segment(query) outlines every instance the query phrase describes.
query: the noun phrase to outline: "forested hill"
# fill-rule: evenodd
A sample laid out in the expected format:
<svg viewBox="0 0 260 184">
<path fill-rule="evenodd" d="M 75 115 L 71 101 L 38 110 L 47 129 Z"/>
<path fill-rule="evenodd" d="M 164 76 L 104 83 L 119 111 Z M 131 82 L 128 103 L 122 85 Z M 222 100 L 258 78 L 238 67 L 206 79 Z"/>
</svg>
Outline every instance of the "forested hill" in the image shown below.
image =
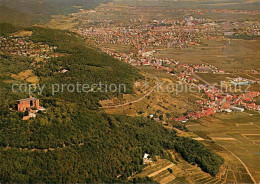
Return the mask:
<svg viewBox="0 0 260 184">
<path fill-rule="evenodd" d="M 38 112 L 36 118 L 22 121 L 24 113 L 13 111 L 15 100 L 28 97 L 28 94 L 12 92 L 11 87 L 12 83 L 30 83 L 21 77 L 21 72 L 32 71 L 33 76 L 39 78 L 39 84 L 55 84 L 81 82 L 90 83 L 99 81 L 118 84 L 123 83 L 127 84 L 127 93 L 131 93 L 134 81 L 141 77 L 136 69 L 129 65 L 115 59 L 95 49 L 88 48 L 80 37 L 69 32 L 65 31 L 46 29 L 35 27 L 25 28 L 17 27 L 7 24 L 0 24 L 0 37 L 8 38 L 9 34 L 23 30 L 33 34 L 27 38 L 34 43 L 47 44 L 58 48 L 54 52 L 60 56 L 51 58 L 46 62 L 38 62 L 35 68 L 33 58 L 10 55 L 4 52 L 0 52 L 0 183 L 69 183 L 126 182 L 128 177 L 141 171 L 143 167 L 142 160 L 144 153 L 149 153 L 153 158 L 156 154 L 167 158 L 166 149 L 175 149 L 190 163 L 198 164 L 203 170 L 213 175 L 217 174 L 220 166 L 223 162 L 222 158 L 209 150 L 199 142 L 186 138 L 177 137 L 175 132 L 166 129 L 157 123 L 144 117 L 110 116 L 100 110 L 98 100 L 121 94 L 118 93 L 58 93 L 53 96 L 48 87 L 42 95 L 34 94 L 40 101 L 41 105 L 47 109 L 46 113 Z M 69 72 L 64 73 L 58 72 L 64 69 Z"/>
<path fill-rule="evenodd" d="M 26 70 L 32 70 L 34 74 L 39 80 L 42 85 L 46 85 L 42 95 L 46 97 L 53 97 L 72 102 L 82 105 L 90 109 L 98 109 L 100 100 L 107 98 L 111 95 L 120 95 L 121 91 L 116 91 L 112 94 L 109 91 L 104 93 L 98 90 L 94 93 L 81 92 L 81 88 L 77 93 L 72 93 L 67 90 L 53 94 L 52 84 L 56 84 L 60 86 L 63 84 L 72 84 L 76 87 L 77 83 L 83 84 L 89 84 L 89 86 L 100 83 L 105 84 L 114 84 L 118 87 L 121 83 L 127 87 L 122 88 L 122 93 L 131 93 L 133 89 L 133 82 L 142 77 L 135 68 L 95 49 L 89 48 L 85 45 L 84 40 L 78 36 L 66 31 L 57 30 L 34 27 L 25 28 L 9 25 L 11 24 L 0 24 L 1 29 L 0 34 L 5 35 L 21 30 L 28 31 L 32 31 L 33 34 L 28 38 L 35 43 L 45 44 L 58 48 L 54 51 L 61 57 L 53 57 L 45 63 L 41 61 L 37 63 L 40 67 L 31 66 L 34 60 L 26 56 L 25 58 L 21 57 L 6 55 L 3 58 L 3 67 L 1 67 L 2 72 L 8 72 L 8 76 L 5 75 L 5 80 L 15 82 L 20 82 L 11 77 L 12 74 L 16 75 Z M 5 104 L 6 107 L 10 100 L 10 91 L 6 91 L 2 93 L 3 99 L 0 104 Z M 10 83 L 3 83 L 4 87 L 1 90 L 10 90 Z M 27 96 L 28 94 L 19 94 L 21 99 Z M 69 71 L 66 73 L 61 73 L 59 72 L 65 69 Z M 17 93 L 12 95 L 18 95 Z"/>
<path fill-rule="evenodd" d="M 51 15 L 63 14 L 67 14 L 79 11 L 80 8 L 89 9 L 95 8 L 97 6 L 101 3 L 106 3 L 111 0 L 0 0 L 0 22 L 2 22 L 20 25 L 30 25 L 34 24 L 48 21 Z"/>
</svg>

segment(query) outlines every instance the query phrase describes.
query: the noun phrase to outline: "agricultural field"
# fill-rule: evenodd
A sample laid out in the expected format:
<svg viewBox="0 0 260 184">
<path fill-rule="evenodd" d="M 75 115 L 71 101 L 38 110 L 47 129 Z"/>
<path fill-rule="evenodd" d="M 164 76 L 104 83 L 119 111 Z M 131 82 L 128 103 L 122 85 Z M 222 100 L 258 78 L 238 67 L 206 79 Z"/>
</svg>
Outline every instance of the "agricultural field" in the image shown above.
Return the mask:
<svg viewBox="0 0 260 184">
<path fill-rule="evenodd" d="M 207 173 L 203 172 L 200 168 L 195 165 L 192 165 L 183 160 L 181 156 L 174 151 L 172 150 L 171 149 L 170 153 L 172 157 L 172 161 L 170 161 L 166 159 L 158 158 L 157 161 L 153 162 L 152 164 L 147 166 L 143 171 L 143 172 L 135 176 L 136 177 L 149 177 L 153 179 L 155 181 L 161 184 L 165 184 L 186 183 L 208 183 L 212 184 L 223 183 L 225 180 L 220 177 L 222 176 L 219 175 L 215 177 L 212 176 Z M 224 172 L 225 169 L 223 165 L 220 170 Z"/>
<path fill-rule="evenodd" d="M 187 127 L 188 127 L 190 131 L 202 133 L 206 135 L 210 138 L 203 141 L 203 142 L 218 153 L 225 159 L 226 165 L 226 179 L 231 182 L 231 181 L 238 182 L 250 182 L 254 181 L 259 182 L 260 180 L 260 144 L 259 140 L 260 136 L 259 132 L 260 130 L 260 114 L 256 112 L 248 111 L 238 113 L 234 113 L 218 114 L 212 117 L 203 118 L 195 122 L 191 122 L 187 123 Z"/>
<path fill-rule="evenodd" d="M 233 8 L 246 9 L 244 10 L 250 9 L 252 10 L 257 9 L 257 5 L 259 5 L 259 0 L 238 0 L 240 1 L 234 0 L 212 0 L 208 1 L 202 0 L 177 0 L 179 1 L 173 0 L 167 0 L 169 1 L 161 0 L 142 0 L 144 1 L 136 0 L 113 0 L 118 3 L 127 4 L 133 6 L 138 6 L 136 5 L 147 7 L 151 7 L 155 6 L 160 7 L 165 7 L 174 9 L 177 8 L 201 8 L 201 7 L 209 9 L 214 8 L 220 8 L 218 9 L 225 8 Z M 232 19 L 233 17 L 234 16 L 227 17 L 223 17 L 227 19 Z M 210 16 L 210 13 L 205 15 Z M 215 13 L 214 16 L 216 16 Z M 221 17 L 221 15 L 218 16 Z"/>
<path fill-rule="evenodd" d="M 76 20 L 74 18 L 68 17 L 64 15 L 52 15 L 51 18 L 51 20 L 42 27 L 45 27 L 55 29 L 67 30 L 72 28 L 78 25 L 78 23 L 74 21 Z"/>
<path fill-rule="evenodd" d="M 233 78 L 237 77 L 236 75 L 232 74 L 221 74 L 205 73 L 196 73 L 197 75 L 205 80 L 211 84 L 218 83 L 221 81 L 226 81 L 228 77 L 232 77 Z"/>
<path fill-rule="evenodd" d="M 17 75 L 13 74 L 11 75 L 13 79 L 19 80 L 20 81 L 24 81 L 24 80 L 30 83 L 37 84 L 38 84 L 39 81 L 38 77 L 34 75 L 32 70 L 27 70 L 22 72 L 21 72 Z"/>
<path fill-rule="evenodd" d="M 224 70 L 231 73 L 243 72 L 247 70 L 253 70 L 260 69 L 260 56 L 259 52 L 260 42 L 259 40 L 232 40 L 229 44 L 229 40 L 207 40 L 202 40 L 203 45 L 199 46 L 193 46 L 189 48 L 180 50 L 175 48 L 154 48 L 158 53 L 154 54 L 158 57 L 170 58 L 174 58 L 183 62 L 183 63 L 198 64 L 211 64 L 215 66 L 220 69 Z"/>
<path fill-rule="evenodd" d="M 257 74 L 253 74 L 248 72 L 243 72 L 245 73 L 221 73 L 217 74 L 211 73 L 196 73 L 197 76 L 218 88 L 224 91 L 224 92 L 228 92 L 233 93 L 234 91 L 238 92 L 251 91 L 258 91 L 260 87 L 260 85 L 259 83 L 255 83 L 248 85 L 250 86 L 246 85 L 237 86 L 233 85 L 229 82 L 230 80 L 230 78 L 236 78 L 241 77 L 247 79 L 256 81 L 260 81 L 260 79 L 258 75 Z M 204 84 L 204 82 L 203 81 L 199 81 L 199 83 Z M 222 84 L 220 83 L 223 82 Z"/>
<path fill-rule="evenodd" d="M 171 84 L 175 86 L 177 81 L 175 77 L 168 74 L 160 71 L 156 71 L 150 67 L 139 67 L 145 79 L 140 80 L 135 83 L 135 94 L 126 94 L 121 97 L 115 98 L 108 100 L 100 101 L 100 103 L 107 113 L 112 114 L 124 114 L 132 116 L 147 116 L 151 114 L 164 115 L 164 120 L 166 120 L 165 114 L 169 113 L 171 117 L 178 116 L 184 113 L 188 110 L 192 111 L 199 108 L 195 102 L 200 99 L 204 99 L 201 93 L 192 93 L 184 91 L 176 94 L 176 89 L 171 88 Z M 156 85 L 163 83 L 162 88 L 157 88 Z M 116 106 L 113 108 L 105 108 L 108 106 Z"/>
</svg>

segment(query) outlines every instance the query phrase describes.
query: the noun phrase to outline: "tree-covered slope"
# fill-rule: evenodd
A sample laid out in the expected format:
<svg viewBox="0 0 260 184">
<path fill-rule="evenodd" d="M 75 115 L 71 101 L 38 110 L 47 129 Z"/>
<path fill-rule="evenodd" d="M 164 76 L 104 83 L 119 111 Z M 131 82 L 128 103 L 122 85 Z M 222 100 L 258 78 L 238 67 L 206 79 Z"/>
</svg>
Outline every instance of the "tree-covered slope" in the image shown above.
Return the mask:
<svg viewBox="0 0 260 184">
<path fill-rule="evenodd" d="M 35 43 L 39 42 L 57 47 L 55 51 L 60 57 L 49 59 L 46 63 L 40 62 L 38 68 L 32 65 L 33 60 L 27 57 L 15 56 L 2 53 L 0 57 L 0 182 L 15 182 L 60 183 L 71 182 L 75 183 L 112 182 L 126 181 L 129 176 L 143 169 L 142 158 L 145 153 L 164 156 L 164 151 L 168 149 L 176 149 L 187 161 L 198 164 L 204 170 L 215 176 L 224 160 L 221 157 L 205 148 L 202 144 L 190 139 L 177 137 L 174 131 L 169 131 L 157 123 L 144 117 L 110 116 L 99 109 L 99 100 L 122 94 L 118 93 L 106 93 L 102 92 L 94 93 L 60 92 L 52 95 L 51 84 L 65 84 L 103 82 L 128 85 L 126 93 L 132 93 L 132 87 L 135 80 L 141 77 L 137 70 L 131 66 L 115 59 L 95 49 L 88 48 L 80 37 L 69 32 L 57 30 L 45 29 L 37 27 L 24 28 L 12 26 L 7 24 L 0 24 L 1 30 L 0 34 L 5 37 L 9 34 L 21 30 L 32 31 L 31 40 Z M 46 113 L 37 113 L 37 118 L 22 122 L 23 113 L 10 110 L 14 107 L 15 100 L 28 97 L 28 93 L 18 93 L 11 91 L 12 83 L 29 83 L 24 80 L 19 80 L 12 76 L 26 70 L 32 70 L 34 75 L 38 77 L 40 86 L 46 83 L 47 87 L 41 95 L 35 92 L 34 96 L 39 98 L 43 106 L 47 109 Z M 67 73 L 59 73 L 63 69 L 68 69 Z"/>
<path fill-rule="evenodd" d="M 19 30 L 28 30 L 34 32 L 30 38 L 35 43 L 47 44 L 58 48 L 55 51 L 60 57 L 49 59 L 47 63 L 38 62 L 42 66 L 38 68 L 30 66 L 33 61 L 29 58 L 16 57 L 5 55 L 2 59 L 2 63 L 3 67 L 1 69 L 3 73 L 8 73 L 5 80 L 13 80 L 10 74 L 17 74 L 27 69 L 33 70 L 34 74 L 40 79 L 40 85 L 46 85 L 42 95 L 49 97 L 49 96 L 80 104 L 92 109 L 97 109 L 99 106 L 99 100 L 107 98 L 112 95 L 119 95 L 119 89 L 113 93 L 97 90 L 97 92 L 83 92 L 80 90 L 75 89 L 75 92 L 71 92 L 67 90 L 62 91 L 61 89 L 53 95 L 52 84 L 63 85 L 77 85 L 77 83 L 82 84 L 94 85 L 99 83 L 108 85 L 113 84 L 117 86 L 124 85 L 122 93 L 131 93 L 133 89 L 133 85 L 134 81 L 141 77 L 141 76 L 135 68 L 95 49 L 87 47 L 82 38 L 66 31 L 47 29 L 37 27 L 33 27 L 24 29 L 20 27 L 12 26 L 8 24 L 0 24 L 4 31 L 0 31 L 1 35 L 6 35 Z M 11 84 L 4 83 L 5 87 L 1 88 L 3 90 L 7 89 L 7 91 L 2 93 L 3 103 L 6 101 L 15 100 L 9 98 L 11 91 Z M 58 73 L 64 69 L 69 71 L 66 73 Z M 26 97 L 28 94 L 21 94 L 21 97 Z M 13 61 L 17 59 L 17 63 Z"/>
<path fill-rule="evenodd" d="M 141 172 L 143 167 L 142 160 L 144 153 L 148 153 L 153 156 L 158 155 L 168 157 L 164 150 L 169 149 L 175 149 L 181 153 L 188 162 L 198 164 L 205 171 L 215 175 L 223 161 L 221 157 L 205 148 L 202 144 L 190 139 L 177 137 L 174 131 L 170 131 L 153 121 L 148 120 L 147 118 L 119 116 L 109 116 L 100 112 L 92 112 L 74 105 L 67 104 L 65 105 L 61 102 L 49 102 L 52 107 L 48 107 L 48 114 L 38 114 L 37 118 L 25 122 L 21 120 L 18 115 L 12 113 L 1 116 L 0 157 L 0 182 L 45 182 L 50 183 L 75 182 L 111 182 L 126 181 L 128 177 L 137 172 Z"/>
</svg>

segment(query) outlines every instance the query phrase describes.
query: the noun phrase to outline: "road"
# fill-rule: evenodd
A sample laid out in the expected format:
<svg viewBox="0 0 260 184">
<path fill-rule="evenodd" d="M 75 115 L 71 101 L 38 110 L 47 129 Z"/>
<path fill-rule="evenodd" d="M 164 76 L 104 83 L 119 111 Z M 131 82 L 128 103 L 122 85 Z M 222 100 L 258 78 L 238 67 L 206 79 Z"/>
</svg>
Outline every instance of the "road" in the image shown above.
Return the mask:
<svg viewBox="0 0 260 184">
<path fill-rule="evenodd" d="M 121 107 L 133 104 L 139 102 L 145 98 L 149 96 L 150 96 L 150 94 L 154 91 L 156 87 L 160 85 L 160 83 L 158 83 L 158 84 L 154 86 L 151 90 L 152 91 L 150 91 L 140 98 L 136 100 L 133 100 L 133 101 L 122 104 L 110 106 L 104 106 L 100 108 L 104 108 L 102 109 L 116 108 Z M 156 77 L 155 77 L 158 82 L 160 80 Z"/>
<path fill-rule="evenodd" d="M 203 82 L 208 85 L 210 85 L 210 83 L 205 80 L 197 75 L 198 74 L 192 73 L 193 76 Z"/>
<path fill-rule="evenodd" d="M 245 168 L 250 177 L 254 184 L 256 184 L 257 183 L 254 178 L 250 172 L 248 168 L 242 160 L 235 154 L 234 153 L 223 146 L 219 144 L 216 143 L 217 145 L 223 148 L 237 158 Z"/>
</svg>

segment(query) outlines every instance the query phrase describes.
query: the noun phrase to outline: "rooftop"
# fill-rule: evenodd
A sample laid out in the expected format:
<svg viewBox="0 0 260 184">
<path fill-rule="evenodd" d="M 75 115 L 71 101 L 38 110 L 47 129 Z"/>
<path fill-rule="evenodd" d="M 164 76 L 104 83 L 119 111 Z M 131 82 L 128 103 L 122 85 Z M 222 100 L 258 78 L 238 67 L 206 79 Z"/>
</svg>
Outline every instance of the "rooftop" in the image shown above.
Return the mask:
<svg viewBox="0 0 260 184">
<path fill-rule="evenodd" d="M 34 100 L 38 100 L 36 98 L 32 97 L 29 98 L 17 100 L 18 102 L 22 102 Z"/>
</svg>

